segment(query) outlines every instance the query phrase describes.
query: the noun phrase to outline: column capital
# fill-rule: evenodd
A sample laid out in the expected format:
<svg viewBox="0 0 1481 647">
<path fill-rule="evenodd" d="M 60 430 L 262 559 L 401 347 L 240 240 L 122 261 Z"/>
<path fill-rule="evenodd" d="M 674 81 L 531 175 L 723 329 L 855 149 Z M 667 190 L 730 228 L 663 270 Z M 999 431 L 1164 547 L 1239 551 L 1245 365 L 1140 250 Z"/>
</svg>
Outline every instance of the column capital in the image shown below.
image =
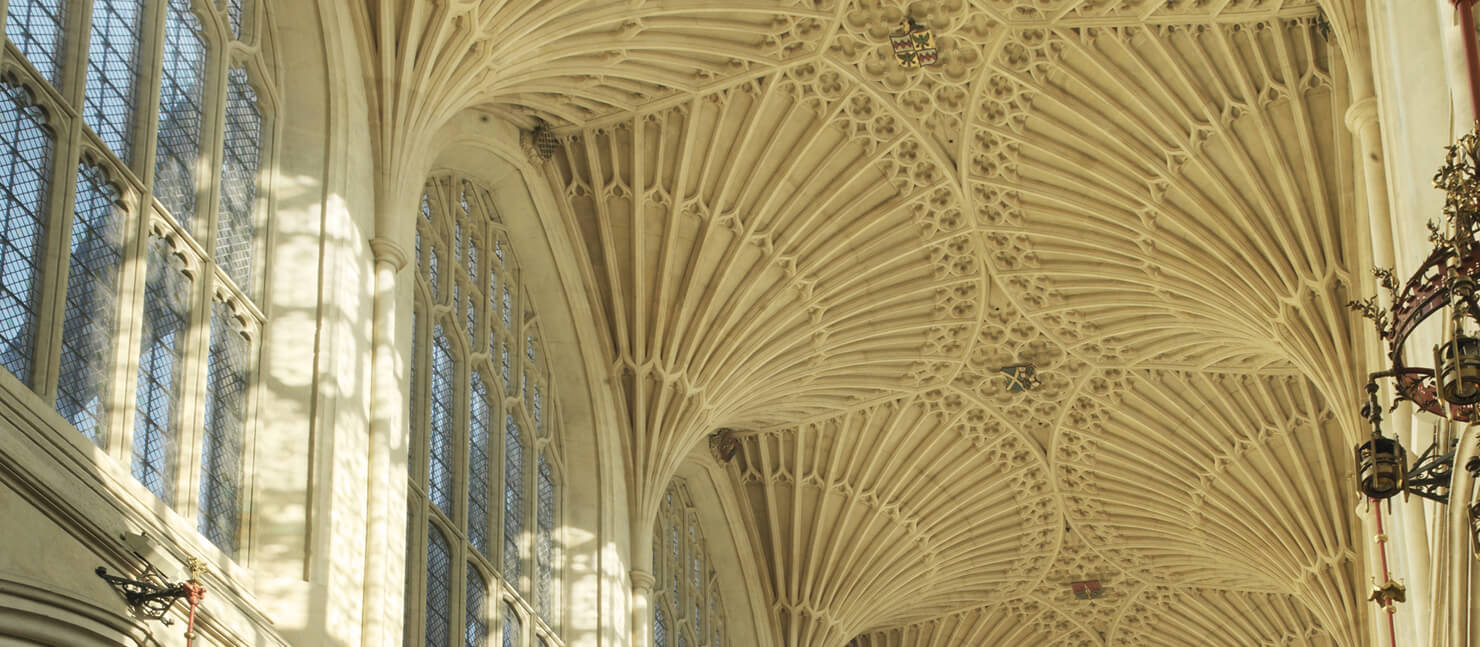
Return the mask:
<svg viewBox="0 0 1481 647">
<path fill-rule="evenodd" d="M 655 576 L 651 573 L 647 571 L 639 569 L 632 569 L 630 572 L 630 579 L 635 591 L 651 592 L 656 580 Z"/>
<path fill-rule="evenodd" d="M 377 264 L 384 262 L 391 264 L 394 271 L 398 271 L 407 265 L 408 256 L 402 247 L 386 238 L 380 236 L 371 239 L 369 243 L 374 259 Z"/>
<path fill-rule="evenodd" d="M 1365 126 L 1378 120 L 1378 110 L 1376 98 L 1369 95 L 1369 97 L 1359 100 L 1350 105 L 1344 116 L 1344 121 L 1347 128 L 1351 133 L 1357 134 Z"/>
</svg>

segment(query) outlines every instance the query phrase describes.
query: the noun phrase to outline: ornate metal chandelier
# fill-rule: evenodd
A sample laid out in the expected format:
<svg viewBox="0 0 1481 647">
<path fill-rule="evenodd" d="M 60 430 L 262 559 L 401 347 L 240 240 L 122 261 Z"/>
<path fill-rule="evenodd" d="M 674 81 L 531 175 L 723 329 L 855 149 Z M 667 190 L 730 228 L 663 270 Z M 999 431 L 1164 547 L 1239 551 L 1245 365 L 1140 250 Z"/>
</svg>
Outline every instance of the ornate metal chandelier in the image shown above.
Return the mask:
<svg viewBox="0 0 1481 647">
<path fill-rule="evenodd" d="M 1382 412 L 1378 396 L 1378 379 L 1393 378 L 1396 399 L 1406 400 L 1437 416 L 1464 423 L 1477 422 L 1477 403 L 1481 396 L 1481 360 L 1478 356 L 1477 254 L 1478 196 L 1477 135 L 1474 131 L 1449 147 L 1446 161 L 1435 176 L 1435 185 L 1445 192 L 1444 223 L 1428 223 L 1433 251 L 1401 287 L 1391 269 L 1374 270 L 1392 305 L 1380 309 L 1376 297 L 1348 305 L 1373 321 L 1386 344 L 1390 367 L 1370 374 L 1366 389 L 1370 397 L 1362 412 L 1372 425 L 1372 437 L 1354 449 L 1359 491 L 1373 499 L 1387 499 L 1403 491 L 1446 504 L 1454 450 L 1431 445 L 1410 469 L 1406 452 L 1398 440 L 1385 437 L 1381 428 Z M 1432 348 L 1433 366 L 1410 366 L 1407 361 L 1410 337 L 1426 323 L 1439 319 L 1441 342 Z"/>
</svg>

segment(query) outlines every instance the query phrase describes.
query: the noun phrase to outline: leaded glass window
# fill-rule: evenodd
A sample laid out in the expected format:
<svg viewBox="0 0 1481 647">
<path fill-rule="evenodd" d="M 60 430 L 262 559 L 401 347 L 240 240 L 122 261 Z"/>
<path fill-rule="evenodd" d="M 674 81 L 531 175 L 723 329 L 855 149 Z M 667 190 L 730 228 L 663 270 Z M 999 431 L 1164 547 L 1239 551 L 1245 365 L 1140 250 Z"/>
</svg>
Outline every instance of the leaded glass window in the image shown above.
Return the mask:
<svg viewBox="0 0 1481 647">
<path fill-rule="evenodd" d="M 464 647 L 486 647 L 488 635 L 487 607 L 487 584 L 475 564 L 469 563 L 466 570 L 467 593 L 465 600 Z"/>
<path fill-rule="evenodd" d="M 480 371 L 473 371 L 472 376 L 472 391 L 470 399 L 468 460 L 469 470 L 468 484 L 469 506 L 467 524 L 468 537 L 475 549 L 486 556 L 491 555 L 488 543 L 488 526 L 489 520 L 488 499 L 490 484 L 491 463 L 489 449 L 490 411 L 489 394 Z"/>
<path fill-rule="evenodd" d="M 430 413 L 431 449 L 429 457 L 429 493 L 432 503 L 448 515 L 452 516 L 453 476 L 453 397 L 454 365 L 449 342 L 440 326 L 434 326 L 430 397 Z"/>
<path fill-rule="evenodd" d="M 554 541 L 554 521 L 556 508 L 554 476 L 543 452 L 537 459 L 537 519 L 535 549 L 536 581 L 536 609 L 540 616 L 549 619 L 552 606 L 553 547 Z"/>
<path fill-rule="evenodd" d="M 234 38 L 241 39 L 243 33 L 244 25 L 250 15 L 252 3 L 251 0 L 225 0 L 228 22 Z"/>
<path fill-rule="evenodd" d="M 9 0 L 6 10 L 6 38 L 15 45 L 41 76 L 55 87 L 60 87 L 61 75 L 64 55 L 63 36 L 66 20 L 66 13 L 72 4 L 71 0 Z"/>
<path fill-rule="evenodd" d="M 464 614 L 465 644 L 477 644 L 479 627 L 489 628 L 511 647 L 562 647 L 558 626 L 560 598 L 560 478 L 562 466 L 556 436 L 560 421 L 559 394 L 544 365 L 545 355 L 534 351 L 540 362 L 527 361 L 526 341 L 539 338 L 539 319 L 524 299 L 502 298 L 520 287 L 519 263 L 514 251 L 498 242 L 506 233 L 487 188 L 451 174 L 439 174 L 427 182 L 415 217 L 419 272 L 415 273 L 412 354 L 411 465 L 408 472 L 410 520 L 421 518 L 436 525 L 448 542 L 452 564 L 467 564 L 452 575 L 452 614 Z M 507 398 L 517 380 L 541 387 L 541 409 L 537 415 L 528 399 Z M 408 613 L 409 635 L 423 636 L 425 623 L 437 619 L 413 610 Z M 408 564 L 408 591 L 430 576 L 424 565 Z M 425 550 L 408 551 L 419 561 Z M 507 303 L 509 326 L 503 325 Z"/>
<path fill-rule="evenodd" d="M 93 0 L 83 115 L 84 121 L 126 165 L 134 161 L 133 134 L 139 76 L 139 52 L 141 41 L 142 0 Z"/>
<path fill-rule="evenodd" d="M 505 424 L 504 471 L 504 575 L 510 581 L 519 581 L 521 560 L 520 544 L 524 523 L 524 466 L 524 442 L 520 427 L 513 415 L 507 415 Z"/>
<path fill-rule="evenodd" d="M 452 594 L 451 549 L 448 542 L 435 523 L 430 523 L 428 528 L 426 607 L 426 629 L 425 634 L 427 647 L 437 647 L 450 646 L 452 609 Z"/>
<path fill-rule="evenodd" d="M 163 70 L 161 75 L 155 164 L 154 195 L 177 222 L 188 229 L 192 229 L 196 208 L 196 170 L 201 151 L 201 129 L 203 113 L 207 48 L 200 20 L 192 10 L 191 0 L 169 0 L 166 10 Z"/>
<path fill-rule="evenodd" d="M 244 67 L 235 67 L 228 72 L 225 128 L 220 183 L 220 210 L 217 221 L 216 260 L 238 286 L 251 292 L 254 239 L 254 216 L 260 156 L 262 120 L 256 95 Z"/>
<path fill-rule="evenodd" d="M 29 384 L 34 363 L 34 346 L 38 312 L 37 291 L 48 201 L 49 176 L 54 144 L 44 111 L 35 105 L 30 89 L 0 80 L 0 197 L 0 280 L 0 364 L 21 381 Z"/>
<path fill-rule="evenodd" d="M 654 548 L 653 565 L 655 578 L 661 584 L 654 589 L 653 600 L 655 629 L 654 646 L 672 644 L 683 647 L 720 647 L 724 634 L 723 601 L 719 593 L 719 584 L 707 552 L 698 514 L 685 484 L 681 479 L 675 479 L 665 493 L 658 520 L 654 526 L 653 544 Z M 658 624 L 664 622 L 669 642 L 661 642 L 658 636 Z"/>
<path fill-rule="evenodd" d="M 518 647 L 523 644 L 523 628 L 519 613 L 512 604 L 506 602 L 504 606 L 502 640 L 502 647 Z"/>
<path fill-rule="evenodd" d="M 182 364 L 189 314 L 189 282 L 183 272 L 182 262 L 163 238 L 156 237 L 150 240 L 143 324 L 144 330 L 140 356 L 133 444 L 133 476 L 157 496 L 168 503 L 172 500 L 171 489 L 176 461 L 175 446 L 178 435 Z"/>
<path fill-rule="evenodd" d="M 466 296 L 465 320 L 466 330 L 468 334 L 470 343 L 477 339 L 477 321 L 476 314 L 477 308 L 475 296 L 471 294 Z"/>
<path fill-rule="evenodd" d="M 668 643 L 668 629 L 667 616 L 662 608 L 655 608 L 654 616 L 653 639 L 655 647 L 667 647 Z"/>
<path fill-rule="evenodd" d="M 123 261 L 120 192 L 101 167 L 84 162 L 78 172 L 70 243 L 60 368 L 56 406 L 59 413 L 94 443 L 103 445 L 106 422 L 109 379 L 112 372 L 118 288 L 118 271 Z"/>
<path fill-rule="evenodd" d="M 508 343 L 506 342 L 501 342 L 500 347 L 500 368 L 502 381 L 505 387 L 505 393 L 512 393 L 511 365 L 510 361 Z"/>
<path fill-rule="evenodd" d="M 274 89 L 266 53 L 273 51 L 270 29 L 260 32 L 252 48 L 228 47 L 215 27 L 252 3 L 224 0 L 11 0 L 3 4 L 7 52 L 19 52 L 29 64 L 8 66 L 0 85 L 0 365 L 54 404 L 57 415 L 47 425 L 70 426 L 102 450 L 91 454 L 95 474 L 131 475 L 176 514 L 197 519 L 202 550 L 212 541 L 229 560 L 244 552 L 241 518 L 250 498 L 245 473 L 258 340 L 264 316 L 249 300 L 254 263 L 244 242 L 259 228 L 253 205 L 272 186 L 269 169 Z M 198 204 L 220 194 L 219 210 Z M 57 150 L 76 162 L 56 165 Z"/>
<path fill-rule="evenodd" d="M 212 314 L 202 454 L 202 472 L 199 521 L 201 532 L 229 555 L 235 552 L 238 532 L 248 391 L 250 384 L 249 362 L 250 342 L 233 322 L 236 316 L 228 304 L 218 301 L 213 306 Z"/>
</svg>

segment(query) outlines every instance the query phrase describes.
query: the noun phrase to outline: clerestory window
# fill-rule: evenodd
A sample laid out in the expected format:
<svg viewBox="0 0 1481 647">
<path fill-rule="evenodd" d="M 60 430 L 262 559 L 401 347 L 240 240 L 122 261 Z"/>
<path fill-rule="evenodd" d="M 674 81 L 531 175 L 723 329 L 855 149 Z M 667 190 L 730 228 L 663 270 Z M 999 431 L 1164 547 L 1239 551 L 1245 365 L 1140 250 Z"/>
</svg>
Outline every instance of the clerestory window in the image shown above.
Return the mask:
<svg viewBox="0 0 1481 647">
<path fill-rule="evenodd" d="M 698 514 L 684 482 L 676 477 L 666 491 L 659 516 L 654 526 L 653 559 L 655 581 L 653 595 L 653 647 L 723 647 L 728 644 L 723 601 L 717 576 L 710 560 L 704 536 L 699 526 Z"/>
<path fill-rule="evenodd" d="M 406 644 L 430 646 L 560 647 L 560 490 L 559 414 L 541 344 L 539 321 L 522 286 L 520 266 L 489 191 L 460 175 L 438 174 L 428 181 L 416 214 L 415 279 L 411 376 L 407 600 L 425 600 L 424 608 L 407 604 Z"/>
<path fill-rule="evenodd" d="M 227 556 L 240 559 L 244 540 L 256 370 L 264 318 L 255 299 L 263 280 L 264 209 L 275 98 L 261 34 L 255 32 L 257 3 L 250 0 L 11 0 L 1 3 L 6 36 L 0 58 L 0 360 L 5 378 L 47 400 L 81 437 L 101 448 L 148 492 L 188 519 Z"/>
</svg>

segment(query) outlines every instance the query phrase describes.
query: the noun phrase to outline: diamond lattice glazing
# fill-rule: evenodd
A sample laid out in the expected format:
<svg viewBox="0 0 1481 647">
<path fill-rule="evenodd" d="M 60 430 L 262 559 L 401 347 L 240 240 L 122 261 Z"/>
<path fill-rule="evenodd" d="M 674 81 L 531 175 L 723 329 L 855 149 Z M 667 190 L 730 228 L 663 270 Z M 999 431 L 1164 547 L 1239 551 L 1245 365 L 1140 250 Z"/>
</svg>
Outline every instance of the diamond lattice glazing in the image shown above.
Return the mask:
<svg viewBox="0 0 1481 647">
<path fill-rule="evenodd" d="M 199 521 L 201 532 L 227 554 L 235 553 L 241 510 L 240 499 L 245 419 L 249 380 L 249 341 L 231 325 L 233 314 L 228 304 L 217 302 L 213 305 L 206 399 L 206 420 L 203 432 L 202 463 Z"/>
<path fill-rule="evenodd" d="M 44 227 L 42 218 L 46 208 L 49 185 L 48 172 L 52 158 L 54 144 L 42 110 L 36 106 L 30 91 L 22 87 L 0 82 L 0 170 L 0 364 L 23 382 L 29 382 L 33 361 L 35 327 L 37 318 L 37 285 Z"/>
<path fill-rule="evenodd" d="M 118 273 L 122 263 L 122 236 L 118 189 L 110 183 L 103 168 L 84 163 L 79 168 L 74 204 L 57 399 L 57 411 L 94 443 L 102 445 L 105 422 L 108 379 L 111 374 L 115 331 L 114 326 L 118 304 Z"/>
<path fill-rule="evenodd" d="M 175 445 L 178 434 L 178 403 L 181 385 L 180 374 L 188 322 L 188 281 L 181 271 L 178 260 L 164 239 L 152 238 L 150 243 L 138 385 L 136 391 L 136 413 L 133 434 L 132 473 L 139 482 L 167 503 L 171 501 L 170 487 L 173 482 Z"/>
<path fill-rule="evenodd" d="M 229 71 L 220 188 L 221 201 L 217 224 L 216 261 L 244 292 L 251 292 L 254 237 L 254 215 L 260 152 L 262 118 L 255 93 L 245 69 L 238 67 Z"/>
<path fill-rule="evenodd" d="M 127 163 L 132 163 L 134 119 L 139 72 L 138 58 L 141 32 L 142 0 L 94 0 L 91 20 L 86 84 L 82 114 L 84 121 L 107 147 Z"/>
<path fill-rule="evenodd" d="M 155 168 L 154 195 L 170 214 L 187 229 L 192 228 L 196 204 L 196 168 L 201 151 L 201 125 L 207 49 L 199 18 L 192 12 L 190 0 L 171 0 L 167 6 L 164 35 L 164 57 L 160 80 L 160 95 Z"/>
<path fill-rule="evenodd" d="M 6 7 L 6 38 L 16 46 L 37 71 L 55 87 L 60 87 L 63 52 L 63 33 L 67 11 L 72 3 L 65 0 L 11 0 Z"/>
</svg>

